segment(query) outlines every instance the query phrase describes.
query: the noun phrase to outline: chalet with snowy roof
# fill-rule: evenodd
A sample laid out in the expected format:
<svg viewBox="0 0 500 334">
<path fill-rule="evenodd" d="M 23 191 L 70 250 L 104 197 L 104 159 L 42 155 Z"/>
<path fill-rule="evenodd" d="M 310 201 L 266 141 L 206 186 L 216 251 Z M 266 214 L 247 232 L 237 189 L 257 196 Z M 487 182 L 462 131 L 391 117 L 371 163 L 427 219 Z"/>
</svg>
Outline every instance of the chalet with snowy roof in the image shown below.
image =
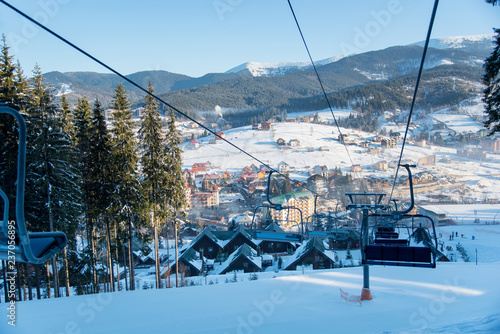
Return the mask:
<svg viewBox="0 0 500 334">
<path fill-rule="evenodd" d="M 289 146 L 291 147 L 295 147 L 300 146 L 300 141 L 297 139 L 290 139 L 288 143 Z"/>
<path fill-rule="evenodd" d="M 327 177 L 329 173 L 328 172 L 328 167 L 325 165 L 321 166 L 317 165 L 315 166 L 309 170 L 308 174 L 311 176 L 314 175 L 320 175 L 324 177 Z"/>
<path fill-rule="evenodd" d="M 236 250 L 242 245 L 246 244 L 254 249 L 258 247 L 253 237 L 247 228 L 243 225 L 239 225 L 232 231 L 232 234 L 225 244 L 224 247 L 225 251 L 229 254 Z"/>
<path fill-rule="evenodd" d="M 189 248 L 178 256 L 178 270 L 184 277 L 197 276 L 201 274 L 203 266 L 204 261 L 199 253 L 193 248 Z M 167 268 L 162 268 L 161 275 L 162 278 L 167 278 L 171 274 L 176 272 L 177 264 L 174 259 L 169 265 L 170 269 L 169 271 Z"/>
<path fill-rule="evenodd" d="M 278 138 L 277 143 L 278 146 L 286 146 L 286 141 L 282 138 Z"/>
<path fill-rule="evenodd" d="M 226 137 L 226 135 L 222 132 L 217 132 L 216 136 L 215 134 L 215 139 L 218 140 L 225 139 Z"/>
<path fill-rule="evenodd" d="M 329 249 L 359 249 L 360 245 L 360 234 L 357 230 L 349 229 L 342 229 L 338 230 L 332 231 L 328 234 L 328 239 Z"/>
<path fill-rule="evenodd" d="M 260 130 L 261 128 L 261 124 L 259 123 L 257 124 L 253 124 L 252 126 L 252 130 Z"/>
<path fill-rule="evenodd" d="M 230 218 L 230 226 L 233 225 L 242 225 L 248 228 L 251 227 L 253 216 L 250 211 L 248 211 L 243 214 L 237 215 Z"/>
<path fill-rule="evenodd" d="M 247 244 L 243 244 L 232 253 L 221 265 L 218 269 L 217 274 L 225 274 L 232 271 L 242 271 L 246 273 L 251 272 L 258 272 L 262 271 L 262 260 L 260 256 L 257 256 L 257 252 L 249 246 Z"/>
<path fill-rule="evenodd" d="M 319 237 L 313 237 L 302 244 L 288 260 L 284 266 L 284 270 L 296 270 L 298 266 L 312 266 L 313 269 L 325 269 L 334 268 L 334 261 L 335 253 L 332 251 L 326 250 L 324 243 Z"/>
<path fill-rule="evenodd" d="M 223 253 L 223 245 L 222 241 L 214 233 L 216 232 L 214 227 L 208 225 L 191 243 L 187 244 L 189 249 L 193 249 L 203 256 L 209 259 L 216 259 L 218 255 Z"/>
</svg>

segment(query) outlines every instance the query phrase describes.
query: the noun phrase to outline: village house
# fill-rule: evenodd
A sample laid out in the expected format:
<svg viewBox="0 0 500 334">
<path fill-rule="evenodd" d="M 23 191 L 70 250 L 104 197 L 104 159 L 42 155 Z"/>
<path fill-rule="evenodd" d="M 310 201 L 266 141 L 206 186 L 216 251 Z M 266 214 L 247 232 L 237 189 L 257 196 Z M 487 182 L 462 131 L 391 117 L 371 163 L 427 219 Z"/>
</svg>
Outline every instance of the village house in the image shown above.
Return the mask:
<svg viewBox="0 0 500 334">
<path fill-rule="evenodd" d="M 278 165 L 278 172 L 281 173 L 288 173 L 290 171 L 290 167 L 287 163 L 282 161 Z"/>
<path fill-rule="evenodd" d="M 216 141 L 217 140 L 225 139 L 226 137 L 226 135 L 222 132 L 217 132 L 216 136 L 215 137 Z"/>
<path fill-rule="evenodd" d="M 214 207 L 219 205 L 219 192 L 218 188 L 215 187 L 212 191 L 202 192 L 195 192 L 192 196 L 192 200 L 193 206 L 198 207 Z"/>
<path fill-rule="evenodd" d="M 374 166 L 376 170 L 385 171 L 383 170 L 388 170 L 388 162 L 384 160 L 383 160 L 375 163 L 375 166 Z"/>
<path fill-rule="evenodd" d="M 267 131 L 272 129 L 272 123 L 266 121 L 261 123 L 261 128 L 262 130 L 266 130 Z"/>
<path fill-rule="evenodd" d="M 493 152 L 499 152 L 500 150 L 500 138 L 488 138 L 486 139 L 482 139 L 480 142 L 480 146 L 485 150 Z"/>
<path fill-rule="evenodd" d="M 230 254 L 226 261 L 224 261 L 218 269 L 217 274 L 225 274 L 229 272 L 236 271 L 242 271 L 246 273 L 251 272 L 258 272 L 262 271 L 262 258 L 258 256 L 256 251 L 246 244 L 243 244 L 236 250 Z"/>
<path fill-rule="evenodd" d="M 384 148 L 392 148 L 396 147 L 396 139 L 392 138 L 388 139 L 389 138 L 383 138 L 381 141 L 381 147 Z"/>
<path fill-rule="evenodd" d="M 286 146 L 286 141 L 282 138 L 278 138 L 277 143 L 278 146 Z"/>
<path fill-rule="evenodd" d="M 189 142 L 188 147 L 191 149 L 195 149 L 199 148 L 199 142 L 195 139 L 194 139 Z"/>
<path fill-rule="evenodd" d="M 290 141 L 289 139 L 288 145 L 291 147 L 295 147 L 300 146 L 300 141 L 296 139 L 291 139 Z"/>
<path fill-rule="evenodd" d="M 351 166 L 351 172 L 355 173 L 356 172 L 361 172 L 362 170 L 361 166 L 359 164 L 355 164 Z"/>
<path fill-rule="evenodd" d="M 312 190 L 312 191 L 317 193 L 322 191 L 326 186 L 326 178 L 322 175 L 316 174 L 311 176 L 307 179 L 307 181 L 308 189 Z"/>
<path fill-rule="evenodd" d="M 191 168 L 193 172 L 199 172 L 206 171 L 207 167 L 206 163 L 194 163 Z"/>
<path fill-rule="evenodd" d="M 325 269 L 334 268 L 334 252 L 326 250 L 323 241 L 318 237 L 313 237 L 302 244 L 288 260 L 284 266 L 284 270 L 297 270 L 297 266 L 312 266 L 313 269 Z"/>
</svg>

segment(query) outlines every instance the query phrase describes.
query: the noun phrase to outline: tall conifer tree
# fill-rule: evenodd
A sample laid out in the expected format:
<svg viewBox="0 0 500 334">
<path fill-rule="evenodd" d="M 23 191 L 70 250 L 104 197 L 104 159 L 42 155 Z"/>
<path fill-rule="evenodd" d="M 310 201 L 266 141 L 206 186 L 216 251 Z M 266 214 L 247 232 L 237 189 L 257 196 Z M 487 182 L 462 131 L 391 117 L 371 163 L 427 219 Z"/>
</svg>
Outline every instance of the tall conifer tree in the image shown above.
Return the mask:
<svg viewBox="0 0 500 334">
<path fill-rule="evenodd" d="M 160 281 L 158 242 L 158 231 L 161 226 L 160 221 L 164 221 L 165 217 L 165 196 L 167 195 L 168 175 L 166 172 L 166 165 L 167 163 L 165 145 L 165 135 L 162 129 L 162 124 L 158 108 L 158 104 L 152 96 L 148 94 L 145 97 L 146 102 L 144 112 L 142 116 L 141 125 L 139 132 L 142 173 L 143 177 L 142 186 L 144 198 L 151 213 L 154 232 L 156 285 L 157 289 L 161 286 Z M 154 93 L 154 89 L 149 81 L 148 90 L 150 93 Z"/>
<path fill-rule="evenodd" d="M 115 92 L 111 107 L 112 111 L 111 141 L 112 145 L 111 159 L 113 163 L 113 174 L 112 181 L 114 185 L 113 191 L 111 195 L 111 204 L 112 216 L 120 222 L 128 222 L 129 252 L 129 261 L 132 257 L 131 241 L 132 233 L 132 220 L 140 205 L 140 186 L 137 168 L 138 156 L 138 145 L 133 131 L 134 123 L 128 99 L 123 85 L 119 84 L 115 87 Z M 133 280 L 133 269 L 131 265 L 131 288 L 134 289 Z"/>
<path fill-rule="evenodd" d="M 55 97 L 51 88 L 45 83 L 40 68 L 35 66 L 29 92 L 29 103 L 27 107 L 27 127 L 28 131 L 27 156 L 27 170 L 26 189 L 29 194 L 26 198 L 26 214 L 31 231 L 52 231 L 57 230 L 65 232 L 71 245 L 75 245 L 75 235 L 78 224 L 77 219 L 80 213 L 80 193 L 78 172 L 76 166 L 76 154 L 68 134 L 64 132 L 63 127 L 61 110 L 55 102 Z M 55 296 L 59 296 L 58 285 L 58 274 L 56 261 L 53 257 L 53 270 L 55 282 Z"/>
</svg>

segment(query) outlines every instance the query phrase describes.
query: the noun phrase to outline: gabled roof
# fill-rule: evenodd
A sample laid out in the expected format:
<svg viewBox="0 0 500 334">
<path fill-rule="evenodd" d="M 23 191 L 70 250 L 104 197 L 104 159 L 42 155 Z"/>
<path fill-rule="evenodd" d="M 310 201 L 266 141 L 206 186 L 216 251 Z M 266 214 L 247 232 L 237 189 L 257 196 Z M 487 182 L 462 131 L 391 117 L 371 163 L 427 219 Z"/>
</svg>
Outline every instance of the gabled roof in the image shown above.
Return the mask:
<svg viewBox="0 0 500 334">
<path fill-rule="evenodd" d="M 231 237 L 227 240 L 225 241 L 224 246 L 231 242 L 234 239 L 240 234 L 250 242 L 254 245 L 257 246 L 253 237 L 247 228 L 243 225 L 240 224 L 236 226 L 236 228 L 231 232 L 233 233 Z"/>
<path fill-rule="evenodd" d="M 234 262 L 240 258 L 243 257 L 251 261 L 254 265 L 260 269 L 262 268 L 262 261 L 261 257 L 258 257 L 256 251 L 246 244 L 244 244 L 241 246 L 229 256 L 227 260 L 217 269 L 217 274 L 223 274 L 227 272 L 227 271 Z"/>
<path fill-rule="evenodd" d="M 178 259 L 179 263 L 183 261 L 183 262 L 187 263 L 200 272 L 202 271 L 203 265 L 203 260 L 198 252 L 192 248 L 189 248 L 181 254 L 179 255 Z M 171 262 L 169 267 L 172 268 L 176 265 L 175 256 Z M 166 267 L 162 266 L 161 273 L 159 274 L 163 275 L 168 269 Z"/>
<path fill-rule="evenodd" d="M 284 268 L 285 270 L 303 259 L 303 257 L 307 255 L 310 250 L 316 249 L 320 253 L 322 253 L 325 257 L 329 258 L 334 262 L 334 256 L 333 252 L 327 252 L 323 242 L 321 238 L 317 237 L 313 237 L 302 244 L 288 260 Z"/>
<path fill-rule="evenodd" d="M 267 231 L 277 232 L 281 233 L 285 233 L 285 232 L 277 222 L 273 221 L 264 229 Z"/>
</svg>

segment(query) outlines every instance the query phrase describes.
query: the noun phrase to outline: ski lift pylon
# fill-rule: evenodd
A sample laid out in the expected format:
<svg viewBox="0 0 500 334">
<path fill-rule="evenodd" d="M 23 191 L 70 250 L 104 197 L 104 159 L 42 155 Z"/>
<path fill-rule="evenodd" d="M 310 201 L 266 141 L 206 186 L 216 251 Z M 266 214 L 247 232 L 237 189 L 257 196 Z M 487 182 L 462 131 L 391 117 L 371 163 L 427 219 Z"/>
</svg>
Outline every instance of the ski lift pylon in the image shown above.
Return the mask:
<svg viewBox="0 0 500 334">
<path fill-rule="evenodd" d="M 15 118 L 19 126 L 19 136 L 17 166 L 17 175 L 15 205 L 15 220 L 9 221 L 9 201 L 7 196 L 0 188 L 0 196 L 3 200 L 4 210 L 2 225 L 0 232 L 0 260 L 26 262 L 40 264 L 46 262 L 65 247 L 67 243 L 67 236 L 62 232 L 40 232 L 28 233 L 25 220 L 24 209 L 25 184 L 26 164 L 26 125 L 24 120 L 19 112 L 3 103 L 0 103 L 0 113 L 10 114 Z"/>
</svg>

